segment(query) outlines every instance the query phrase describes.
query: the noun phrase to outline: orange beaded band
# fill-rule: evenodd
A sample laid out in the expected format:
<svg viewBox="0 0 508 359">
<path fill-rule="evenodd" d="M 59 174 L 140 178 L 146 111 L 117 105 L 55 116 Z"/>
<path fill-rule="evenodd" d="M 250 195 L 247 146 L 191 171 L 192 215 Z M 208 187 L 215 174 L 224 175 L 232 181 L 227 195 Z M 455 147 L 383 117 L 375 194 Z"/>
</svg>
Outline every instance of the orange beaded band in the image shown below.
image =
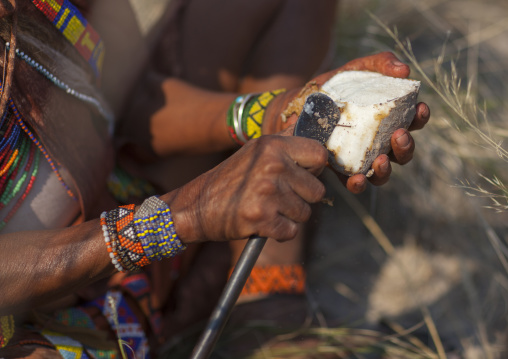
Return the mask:
<svg viewBox="0 0 508 359">
<path fill-rule="evenodd" d="M 302 294 L 305 290 L 306 275 L 302 265 L 296 264 L 291 265 L 281 265 L 255 266 L 252 271 L 240 295 L 267 294 Z"/>
</svg>

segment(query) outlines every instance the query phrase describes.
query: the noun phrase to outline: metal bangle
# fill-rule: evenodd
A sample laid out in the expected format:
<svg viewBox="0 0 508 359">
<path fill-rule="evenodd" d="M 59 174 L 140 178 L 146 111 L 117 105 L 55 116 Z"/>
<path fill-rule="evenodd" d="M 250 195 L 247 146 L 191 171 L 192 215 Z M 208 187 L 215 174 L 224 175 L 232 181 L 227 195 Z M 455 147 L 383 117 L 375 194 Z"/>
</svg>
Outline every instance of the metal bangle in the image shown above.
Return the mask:
<svg viewBox="0 0 508 359">
<path fill-rule="evenodd" d="M 235 101 L 235 103 L 233 109 L 233 125 L 234 131 L 238 141 L 244 144 L 247 142 L 244 138 L 244 135 L 240 138 L 238 134 L 239 133 L 240 121 L 238 117 L 238 110 L 242 100 L 243 100 L 243 97 L 238 97 Z M 240 127 L 240 131 L 241 133 L 241 129 Z"/>
<path fill-rule="evenodd" d="M 245 143 L 248 142 L 249 139 L 245 137 L 241 124 L 243 116 L 243 112 L 246 106 L 250 99 L 259 94 L 247 94 L 243 99 L 238 110 L 235 123 L 235 132 L 238 138 Z"/>
</svg>

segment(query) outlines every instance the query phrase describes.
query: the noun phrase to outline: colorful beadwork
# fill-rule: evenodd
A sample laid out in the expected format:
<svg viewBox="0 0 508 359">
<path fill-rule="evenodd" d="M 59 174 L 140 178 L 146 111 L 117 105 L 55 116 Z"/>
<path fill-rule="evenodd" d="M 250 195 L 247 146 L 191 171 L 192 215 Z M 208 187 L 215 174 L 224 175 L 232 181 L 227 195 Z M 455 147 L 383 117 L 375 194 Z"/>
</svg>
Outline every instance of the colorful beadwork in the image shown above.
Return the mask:
<svg viewBox="0 0 508 359">
<path fill-rule="evenodd" d="M 259 95 L 254 97 L 246 106 L 241 119 L 242 129 L 248 139 L 259 138 L 262 134 L 262 125 L 264 117 L 265 112 L 268 105 L 277 95 L 285 91 L 284 89 L 280 89 L 273 91 L 265 92 Z"/>
<path fill-rule="evenodd" d="M 171 257 L 186 249 L 177 236 L 169 207 L 163 202 L 154 196 L 145 200 L 136 214 L 134 212 L 135 205 L 125 205 L 101 214 L 100 221 L 107 250 L 116 269 L 120 271 L 135 271 L 155 260 Z"/>
<path fill-rule="evenodd" d="M 154 195 L 143 202 L 140 208 L 135 215 L 134 224 L 137 236 L 140 240 L 147 257 L 151 260 L 160 260 L 163 258 L 173 257 L 187 248 L 181 243 L 176 232 L 170 209 L 166 204 Z"/>
<path fill-rule="evenodd" d="M 64 181 L 60 174 L 56 165 L 40 142 L 22 118 L 11 97 L 0 121 L 0 133 L 2 133 L 0 140 L 0 210 L 9 207 L 12 201 L 17 198 L 16 202 L 10 207 L 9 211 L 0 221 L 0 230 L 7 224 L 17 211 L 32 189 L 35 180 L 39 170 L 40 154 L 42 153 L 50 165 L 53 171 L 71 198 L 78 200 Z M 0 82 L 0 91 L 3 85 Z"/>
<path fill-rule="evenodd" d="M 51 168 L 56 175 L 58 179 L 63 186 L 70 197 L 77 200 L 77 198 L 72 191 L 64 181 L 61 175 L 58 170 L 56 165 L 51 158 L 46 150 L 38 139 L 34 134 L 28 127 L 22 118 L 15 105 L 12 99 L 9 99 L 9 106 L 12 112 L 15 117 L 18 124 L 25 133 L 32 141 L 37 147 L 44 156 L 48 162 Z"/>
<path fill-rule="evenodd" d="M 61 333 L 57 333 L 52 331 L 44 330 L 41 333 L 59 352 L 64 358 L 77 359 L 95 358 L 100 359 L 114 359 L 118 358 L 118 351 L 115 349 L 103 350 L 90 347 L 68 337 Z M 96 328 L 94 323 L 90 316 L 80 307 L 73 307 L 56 311 L 53 315 L 53 319 L 58 323 L 60 323 L 70 328 L 83 328 L 91 330 L 95 330 Z"/>
<path fill-rule="evenodd" d="M 251 272 L 240 295 L 265 294 L 302 294 L 305 290 L 305 283 L 306 279 L 305 272 L 302 266 L 298 264 L 292 265 L 277 265 L 255 266 Z"/>
<path fill-rule="evenodd" d="M 93 306 L 100 309 L 110 325 L 117 335 L 117 338 L 124 343 L 126 358 L 139 358 L 150 359 L 148 341 L 141 324 L 129 305 L 125 297 L 120 291 L 114 290 L 110 290 L 102 297 L 86 305 Z"/>
<path fill-rule="evenodd" d="M 101 74 L 105 51 L 104 44 L 98 34 L 87 21 L 76 7 L 68 0 L 32 0 L 32 2 L 52 23 L 76 49 L 79 53 L 90 65 L 98 79 Z"/>
<path fill-rule="evenodd" d="M 20 58 L 50 81 L 56 86 L 64 91 L 68 94 L 90 105 L 94 106 L 101 115 L 105 118 L 108 123 L 108 128 L 110 135 L 113 134 L 115 118 L 111 110 L 107 106 L 106 104 L 91 96 L 84 94 L 73 89 L 68 85 L 57 77 L 44 67 L 18 48 L 16 48 L 15 53 Z M 10 43 L 6 42 L 6 50 L 10 50 Z"/>
<path fill-rule="evenodd" d="M 241 146 L 243 146 L 248 140 L 262 136 L 262 124 L 266 108 L 271 101 L 279 94 L 285 91 L 284 89 L 278 89 L 280 90 L 271 91 L 260 94 L 249 94 L 238 96 L 229 107 L 227 114 L 227 126 L 230 136 L 234 142 Z"/>
<path fill-rule="evenodd" d="M 0 348 L 1 348 L 5 347 L 13 336 L 14 334 L 15 328 L 14 317 L 11 315 L 7 316 L 0 316 Z"/>
<path fill-rule="evenodd" d="M 108 212 L 104 212 L 101 216 L 101 222 L 107 249 L 114 265 L 117 270 L 128 271 L 135 271 L 142 267 L 147 265 L 151 262 L 146 256 L 141 243 L 135 232 L 134 225 L 134 210 L 135 206 L 132 204 L 119 207 Z"/>
</svg>

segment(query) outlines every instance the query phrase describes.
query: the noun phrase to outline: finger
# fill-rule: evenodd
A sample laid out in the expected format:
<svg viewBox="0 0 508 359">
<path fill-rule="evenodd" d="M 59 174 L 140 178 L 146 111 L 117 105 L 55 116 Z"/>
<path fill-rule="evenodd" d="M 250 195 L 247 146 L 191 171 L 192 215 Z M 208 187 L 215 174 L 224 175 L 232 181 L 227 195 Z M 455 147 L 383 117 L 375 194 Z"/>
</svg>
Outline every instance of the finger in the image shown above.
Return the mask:
<svg viewBox="0 0 508 359">
<path fill-rule="evenodd" d="M 285 137 L 286 145 L 286 150 L 291 159 L 301 167 L 304 168 L 316 176 L 320 174 L 326 165 L 328 157 L 328 152 L 318 141 L 306 138 L 294 136 L 293 138 Z"/>
<path fill-rule="evenodd" d="M 290 124 L 288 127 L 277 133 L 277 135 L 284 136 L 293 136 L 294 130 L 296 123 L 292 123 L 294 124 Z"/>
<path fill-rule="evenodd" d="M 410 131 L 417 130 L 421 129 L 426 125 L 430 118 L 430 108 L 424 103 L 418 103 L 416 106 L 416 113 L 414 119 L 409 128 Z"/>
<path fill-rule="evenodd" d="M 348 178 L 347 182 L 346 187 L 349 191 L 355 194 L 358 194 L 363 192 L 367 187 L 367 181 L 368 183 L 366 176 L 361 174 L 357 174 Z"/>
<path fill-rule="evenodd" d="M 285 204 L 279 208 L 279 213 L 292 221 L 296 223 L 302 223 L 308 221 L 311 215 L 311 208 L 309 204 L 305 201 L 297 194 L 291 190 L 290 190 L 284 194 L 281 194 L 279 201 Z"/>
<path fill-rule="evenodd" d="M 394 132 L 391 138 L 392 153 L 394 162 L 402 165 L 408 163 L 413 157 L 415 147 L 415 143 L 412 137 L 408 131 L 404 129 L 399 129 Z"/>
<path fill-rule="evenodd" d="M 378 72 L 388 76 L 402 78 L 406 78 L 410 75 L 410 70 L 409 66 L 399 61 L 393 53 L 389 52 L 385 52 L 353 60 L 342 67 L 341 70 L 352 70 L 369 71 Z"/>
<path fill-rule="evenodd" d="M 311 203 L 316 203 L 320 201 L 325 196 L 326 190 L 324 184 L 307 170 L 299 168 L 294 171 L 285 179 L 283 179 L 288 185 L 291 190 L 292 191 L 306 202 Z"/>
<path fill-rule="evenodd" d="M 287 217 L 281 214 L 276 214 L 269 223 L 265 226 L 263 228 L 259 233 L 260 236 L 265 237 L 272 238 L 278 241 L 285 241 L 293 239 L 296 237 L 299 231 L 299 224 L 291 220 Z"/>
<path fill-rule="evenodd" d="M 388 155 L 379 155 L 374 161 L 372 165 L 372 169 L 374 170 L 374 174 L 368 179 L 370 183 L 377 186 L 385 184 L 389 179 L 392 169 Z"/>
</svg>

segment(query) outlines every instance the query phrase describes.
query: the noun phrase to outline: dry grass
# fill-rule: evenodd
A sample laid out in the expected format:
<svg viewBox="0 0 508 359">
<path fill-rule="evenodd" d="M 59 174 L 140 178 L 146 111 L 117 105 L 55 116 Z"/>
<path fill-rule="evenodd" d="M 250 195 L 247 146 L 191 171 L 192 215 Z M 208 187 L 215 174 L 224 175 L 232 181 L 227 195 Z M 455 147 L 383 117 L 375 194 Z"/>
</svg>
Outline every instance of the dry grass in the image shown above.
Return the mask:
<svg viewBox="0 0 508 359">
<path fill-rule="evenodd" d="M 249 358 L 503 358 L 508 357 L 508 254 L 506 216 L 507 207 L 508 153 L 503 141 L 508 135 L 506 120 L 508 88 L 504 85 L 508 78 L 508 3 L 503 0 L 426 0 L 342 0 L 337 31 L 336 66 L 357 57 L 385 50 L 394 51 L 412 66 L 412 77 L 424 82 L 420 98 L 431 106 L 432 120 L 425 129 L 414 134 L 417 144 L 416 156 L 408 166 L 395 166 L 390 183 L 378 189 L 371 188 L 362 196 L 352 196 L 344 192 L 330 173 L 324 174 L 334 206 L 323 206 L 314 226 L 314 243 L 308 265 L 309 299 L 322 328 L 278 335 L 268 342 L 259 341 L 259 349 Z M 303 334 L 319 339 L 319 343 L 309 348 L 301 345 L 294 347 L 295 338 Z M 257 334 L 275 329 L 257 327 Z M 224 336 L 223 344 L 232 339 Z"/>
<path fill-rule="evenodd" d="M 422 132 L 414 134 L 418 145 L 416 156 L 410 165 L 397 168 L 390 184 L 363 197 L 364 211 L 371 206 L 371 216 L 384 231 L 381 237 L 366 223 L 372 237 L 382 239 L 380 243 L 387 255 L 372 254 L 380 263 L 365 271 L 370 271 L 368 288 L 354 294 L 359 298 L 367 296 L 366 313 L 376 311 L 378 320 L 386 318 L 410 325 L 424 318 L 434 346 L 441 358 L 452 351 L 465 358 L 506 358 L 506 310 L 508 270 L 505 217 L 506 211 L 507 150 L 504 146 L 507 90 L 503 83 L 508 78 L 507 5 L 501 1 L 393 1 L 344 2 L 344 13 L 338 39 L 349 38 L 339 49 L 339 62 L 377 51 L 392 50 L 412 65 L 412 77 L 422 80 L 425 89 L 419 98 L 429 104 L 433 113 L 433 120 Z M 375 252 L 371 243 L 363 243 L 360 250 Z M 386 237 L 394 244 L 395 250 L 386 250 Z M 394 259 L 398 259 L 398 270 L 388 270 Z M 445 264 L 456 268 L 450 272 L 438 267 Z M 340 273 L 334 280 L 351 281 Z M 374 15 L 368 16 L 361 9 L 367 8 Z M 407 251 L 408 245 L 420 251 Z M 431 300 L 422 300 L 426 296 L 435 297 Z M 419 300 L 414 299 L 414 293 L 418 293 Z M 425 268 L 423 276 L 417 273 Z M 386 206 L 386 201 L 396 202 Z M 435 337 L 434 329 L 441 339 Z"/>
</svg>

